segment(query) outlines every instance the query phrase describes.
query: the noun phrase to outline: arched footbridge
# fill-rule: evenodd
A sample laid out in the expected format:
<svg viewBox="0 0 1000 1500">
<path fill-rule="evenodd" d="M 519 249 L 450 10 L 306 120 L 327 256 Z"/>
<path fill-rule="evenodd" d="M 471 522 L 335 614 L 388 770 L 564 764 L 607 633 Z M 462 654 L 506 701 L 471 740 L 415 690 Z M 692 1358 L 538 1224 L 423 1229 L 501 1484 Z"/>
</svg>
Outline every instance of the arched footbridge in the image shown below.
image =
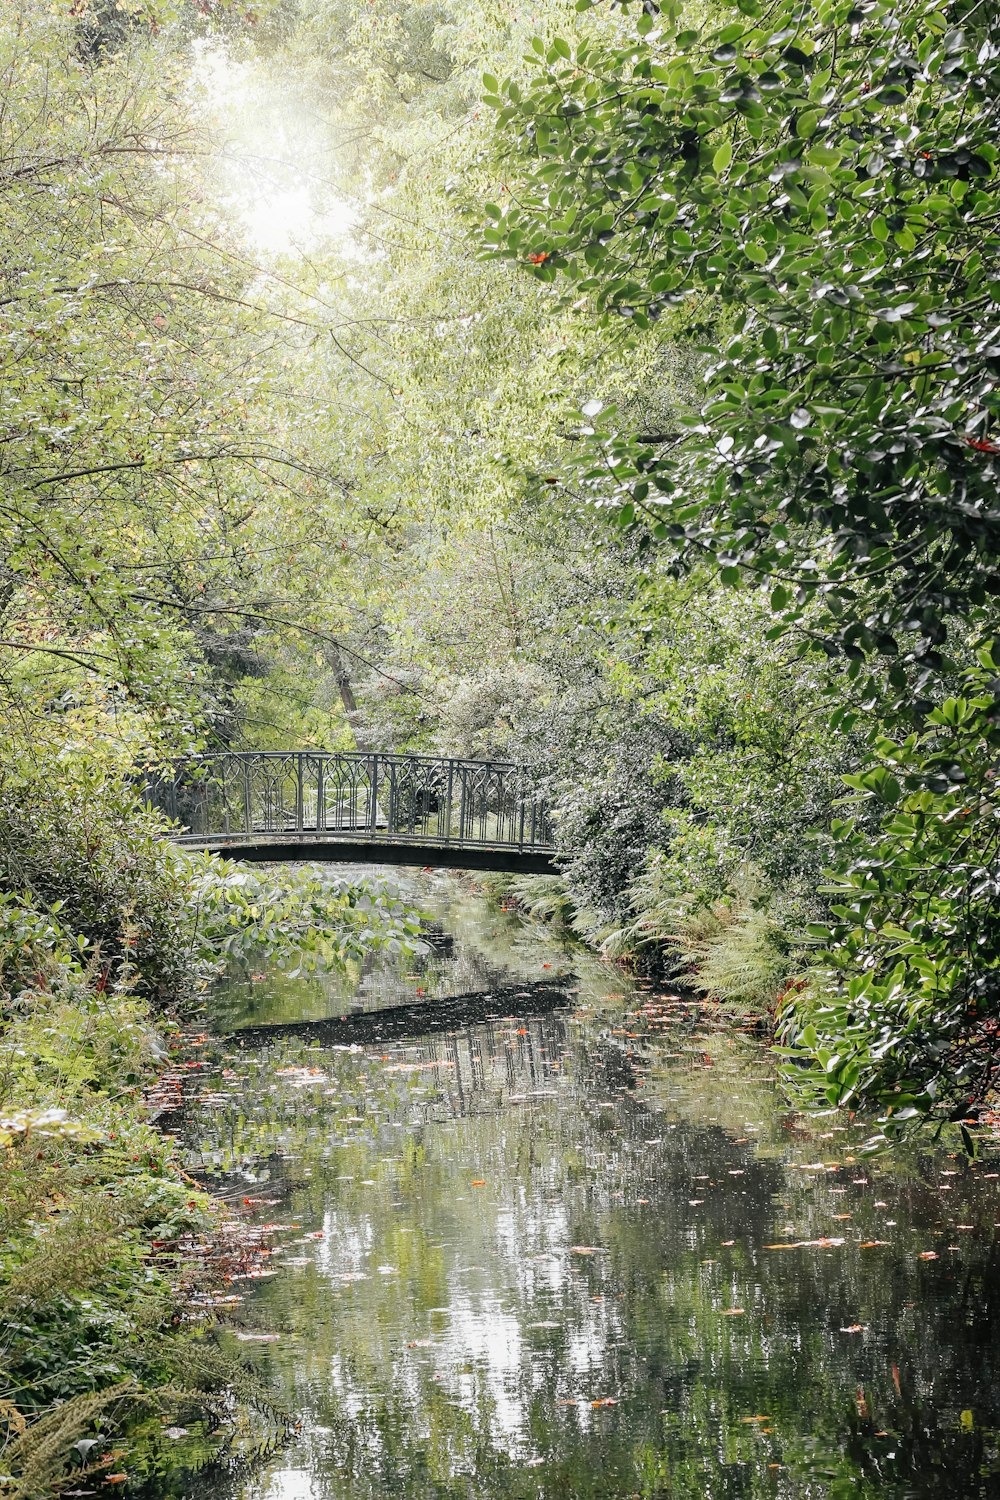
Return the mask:
<svg viewBox="0 0 1000 1500">
<path fill-rule="evenodd" d="M 555 849 L 545 803 L 524 767 L 509 763 L 400 754 L 304 752 L 226 752 L 188 758 L 147 776 L 143 788 L 144 799 L 176 823 L 175 840 L 183 845 L 249 861 L 358 861 L 533 873 L 554 873 Z"/>
</svg>

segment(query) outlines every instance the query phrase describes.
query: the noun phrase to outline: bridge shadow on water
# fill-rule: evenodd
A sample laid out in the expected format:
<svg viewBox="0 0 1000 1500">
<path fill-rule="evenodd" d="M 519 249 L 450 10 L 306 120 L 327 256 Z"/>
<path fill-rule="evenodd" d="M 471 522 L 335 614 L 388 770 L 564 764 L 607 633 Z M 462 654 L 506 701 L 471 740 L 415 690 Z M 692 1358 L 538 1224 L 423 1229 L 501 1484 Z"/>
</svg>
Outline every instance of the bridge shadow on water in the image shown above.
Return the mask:
<svg viewBox="0 0 1000 1500">
<path fill-rule="evenodd" d="M 493 1020 L 542 1015 L 573 1005 L 575 980 L 569 975 L 563 979 L 514 984 L 484 991 L 395 1005 L 367 1011 L 355 1011 L 327 1019 L 256 1025 L 240 1028 L 230 1033 L 231 1039 L 246 1047 L 265 1046 L 284 1037 L 322 1045 L 353 1044 L 363 1045 L 409 1037 L 424 1037 L 437 1031 L 447 1032 Z"/>
</svg>

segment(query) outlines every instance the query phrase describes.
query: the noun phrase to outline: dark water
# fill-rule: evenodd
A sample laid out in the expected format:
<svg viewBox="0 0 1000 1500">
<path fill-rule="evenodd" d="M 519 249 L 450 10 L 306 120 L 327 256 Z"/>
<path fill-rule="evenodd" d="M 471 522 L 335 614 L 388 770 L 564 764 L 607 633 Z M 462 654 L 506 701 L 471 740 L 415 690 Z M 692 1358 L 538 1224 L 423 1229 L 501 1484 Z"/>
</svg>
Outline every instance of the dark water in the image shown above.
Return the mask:
<svg viewBox="0 0 1000 1500">
<path fill-rule="evenodd" d="M 859 1149 L 867 1131 L 792 1115 L 773 1086 L 768 1054 L 740 1023 L 684 1002 L 493 911 L 454 880 L 413 876 L 411 885 L 441 918 L 432 953 L 406 967 L 375 966 L 346 982 L 252 978 L 219 996 L 216 1021 L 225 1054 L 183 1127 L 189 1167 L 262 1221 L 281 1222 L 271 1276 L 242 1286 L 235 1326 L 246 1347 L 302 1423 L 301 1432 L 250 1478 L 220 1477 L 214 1493 L 229 1500 L 366 1500 L 370 1497 L 627 1497 L 980 1497 L 1000 1495 L 999 1165 L 988 1156 L 972 1167 L 946 1143 L 870 1159 Z"/>
</svg>

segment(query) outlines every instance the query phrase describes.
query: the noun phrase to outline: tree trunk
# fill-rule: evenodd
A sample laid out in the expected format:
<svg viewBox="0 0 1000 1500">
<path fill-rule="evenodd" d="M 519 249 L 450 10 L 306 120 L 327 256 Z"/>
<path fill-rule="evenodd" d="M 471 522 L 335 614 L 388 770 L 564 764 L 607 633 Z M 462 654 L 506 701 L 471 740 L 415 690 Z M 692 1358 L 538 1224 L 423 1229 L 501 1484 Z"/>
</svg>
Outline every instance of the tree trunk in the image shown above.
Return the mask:
<svg viewBox="0 0 1000 1500">
<path fill-rule="evenodd" d="M 335 679 L 348 722 L 354 736 L 357 749 L 362 752 L 371 749 L 361 729 L 358 708 L 349 673 L 340 648 L 332 642 L 326 642 L 324 649 L 325 657 Z"/>
</svg>

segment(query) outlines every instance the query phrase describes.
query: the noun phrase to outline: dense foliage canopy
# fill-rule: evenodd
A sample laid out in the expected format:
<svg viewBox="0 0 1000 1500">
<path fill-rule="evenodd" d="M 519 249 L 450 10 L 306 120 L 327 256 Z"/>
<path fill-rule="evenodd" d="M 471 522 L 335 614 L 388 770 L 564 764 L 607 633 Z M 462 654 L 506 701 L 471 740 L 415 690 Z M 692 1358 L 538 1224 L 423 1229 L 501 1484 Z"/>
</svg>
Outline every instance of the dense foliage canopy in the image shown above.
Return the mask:
<svg viewBox="0 0 1000 1500">
<path fill-rule="evenodd" d="M 671 326 L 704 357 L 705 395 L 650 438 L 594 399 L 583 408 L 593 421 L 563 480 L 663 548 L 670 572 L 713 567 L 724 584 L 755 581 L 769 590 L 773 637 L 790 632 L 803 652 L 847 657 L 849 669 L 829 683 L 834 734 L 870 715 L 873 766 L 847 779 L 890 810 L 877 840 L 853 824 L 838 826 L 841 883 L 864 896 L 837 910 L 842 925 L 815 929 L 848 979 L 843 1002 L 819 1006 L 825 1037 L 801 1020 L 807 1001 L 793 1002 L 785 1031 L 830 1077 L 827 1095 L 917 1111 L 943 1102 L 961 1114 L 989 1092 L 996 967 L 991 789 L 956 847 L 953 827 L 973 814 L 968 761 L 965 699 L 940 700 L 976 642 L 988 643 L 995 627 L 997 259 L 994 206 L 1000 55 L 983 9 L 930 3 L 761 7 L 750 0 L 697 26 L 678 7 L 644 8 L 622 39 L 539 42 L 532 82 L 485 80 L 521 178 L 507 205 L 488 205 L 484 240 L 546 282 L 565 283 L 567 300 L 584 293 L 600 321 Z M 976 679 L 977 737 L 987 761 L 995 752 L 994 681 L 981 672 Z M 904 761 L 906 797 L 878 760 Z M 909 732 L 911 715 L 929 715 L 927 735 Z M 898 721 L 901 745 L 878 736 Z"/>
</svg>

